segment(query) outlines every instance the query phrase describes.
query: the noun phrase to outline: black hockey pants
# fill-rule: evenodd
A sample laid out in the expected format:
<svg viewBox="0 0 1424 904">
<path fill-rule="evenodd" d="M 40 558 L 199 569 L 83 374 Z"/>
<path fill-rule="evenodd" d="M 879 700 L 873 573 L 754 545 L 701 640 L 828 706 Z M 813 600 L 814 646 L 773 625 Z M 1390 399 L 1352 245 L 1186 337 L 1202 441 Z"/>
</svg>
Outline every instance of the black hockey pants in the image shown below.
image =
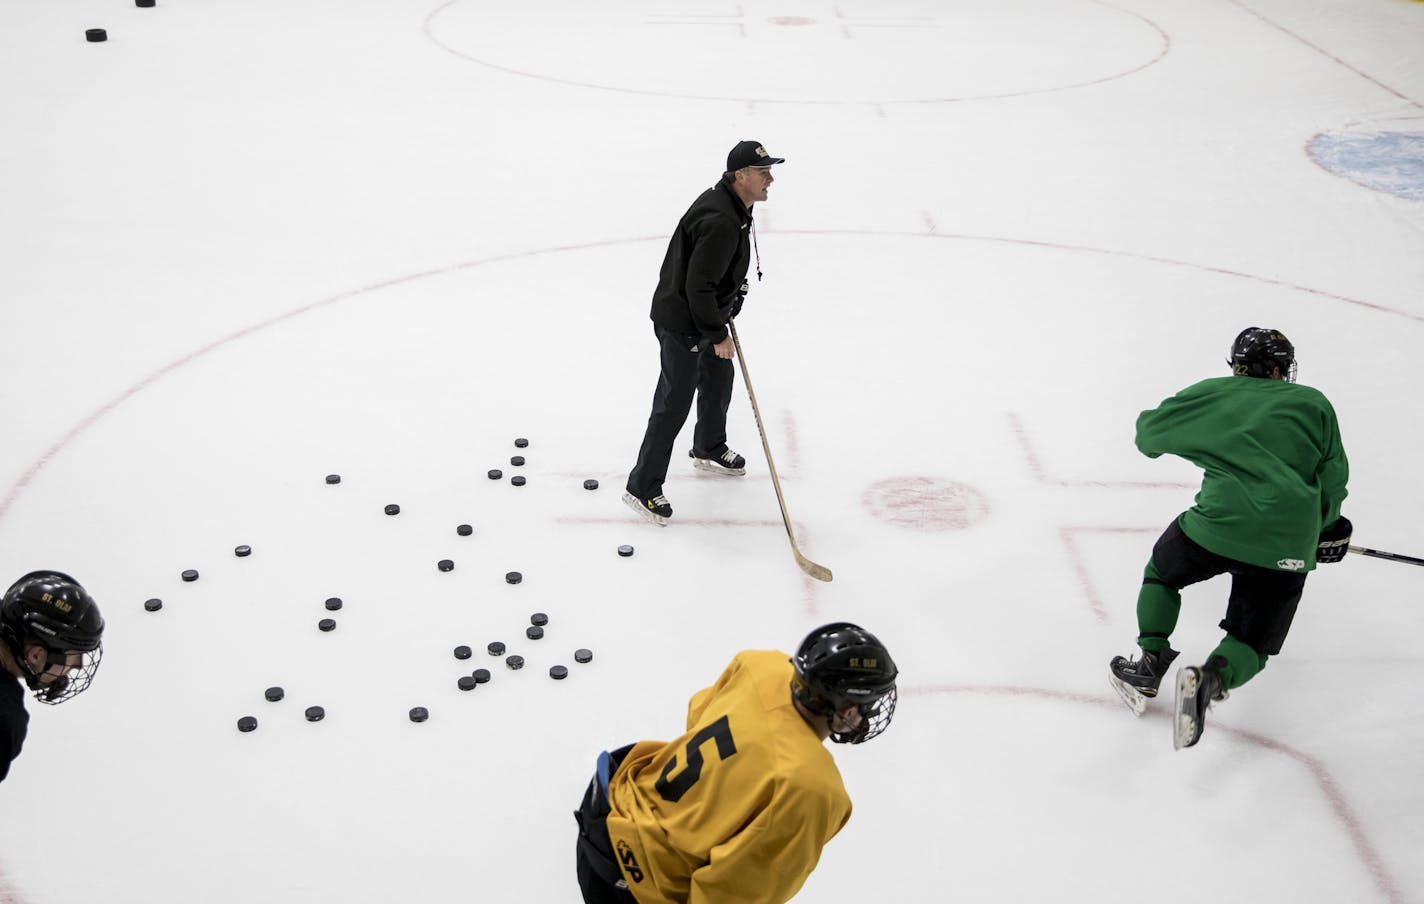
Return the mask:
<svg viewBox="0 0 1424 904">
<path fill-rule="evenodd" d="M 600 755 L 598 767 L 574 816 L 579 825 L 576 853 L 577 876 L 585 904 L 637 904 L 636 898 L 629 892 L 616 860 L 605 822 L 610 810 L 607 798 L 607 783 L 633 745 L 628 745 L 615 751 Z"/>
</svg>

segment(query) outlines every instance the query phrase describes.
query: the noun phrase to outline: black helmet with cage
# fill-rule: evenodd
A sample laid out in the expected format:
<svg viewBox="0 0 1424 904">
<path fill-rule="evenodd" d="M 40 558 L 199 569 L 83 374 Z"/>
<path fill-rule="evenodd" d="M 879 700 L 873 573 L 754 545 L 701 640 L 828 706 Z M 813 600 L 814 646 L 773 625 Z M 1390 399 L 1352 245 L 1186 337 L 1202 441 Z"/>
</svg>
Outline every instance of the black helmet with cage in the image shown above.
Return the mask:
<svg viewBox="0 0 1424 904">
<path fill-rule="evenodd" d="M 826 625 L 811 632 L 802 642 L 792 660 L 795 672 L 792 682 L 793 697 L 808 711 L 815 715 L 831 715 L 849 705 L 855 705 L 861 716 L 860 724 L 851 732 L 831 732 L 830 738 L 837 743 L 861 743 L 882 733 L 888 726 L 895 710 L 897 669 L 887 649 L 873 634 L 854 624 L 839 622 Z"/>
<path fill-rule="evenodd" d="M 101 660 L 104 621 L 94 600 L 75 579 L 62 572 L 46 570 L 28 573 L 15 582 L 0 599 L 0 638 L 26 673 L 26 682 L 39 701 L 56 704 L 79 694 L 89 686 Z M 47 670 L 64 665 L 77 653 L 81 663 L 52 683 L 44 684 L 40 678 Z M 25 655 L 25 647 L 36 644 L 46 651 L 45 666 L 35 671 Z"/>
<path fill-rule="evenodd" d="M 1242 331 L 1233 342 L 1228 360 L 1235 375 L 1268 378 L 1272 377 L 1275 370 L 1279 368 L 1280 378 L 1293 383 L 1296 378 L 1296 362 L 1294 346 L 1285 335 L 1274 329 L 1251 327 Z"/>
</svg>

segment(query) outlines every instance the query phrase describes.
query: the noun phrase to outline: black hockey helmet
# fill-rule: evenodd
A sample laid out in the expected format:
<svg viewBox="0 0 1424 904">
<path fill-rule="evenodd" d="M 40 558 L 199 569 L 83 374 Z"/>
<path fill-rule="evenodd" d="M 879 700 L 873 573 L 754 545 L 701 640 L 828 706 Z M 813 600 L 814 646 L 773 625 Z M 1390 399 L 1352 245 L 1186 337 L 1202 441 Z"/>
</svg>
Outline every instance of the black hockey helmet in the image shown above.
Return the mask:
<svg viewBox="0 0 1424 904">
<path fill-rule="evenodd" d="M 41 702 L 58 703 L 76 695 L 88 687 L 101 659 L 104 621 L 94 600 L 75 579 L 62 572 L 47 570 L 28 573 L 13 584 L 0 599 L 0 637 L 23 667 L 31 671 L 27 683 Z M 71 654 L 81 654 L 81 664 L 57 681 L 47 685 L 39 680 L 45 670 L 68 662 Z M 39 643 L 47 652 L 46 668 L 34 673 L 24 655 L 24 646 Z"/>
<path fill-rule="evenodd" d="M 1285 335 L 1276 330 L 1257 327 L 1250 327 L 1242 331 L 1233 342 L 1228 361 L 1235 375 L 1270 378 L 1275 368 L 1279 368 L 1282 378 L 1293 383 L 1296 377 L 1296 362 L 1294 346 Z"/>
<path fill-rule="evenodd" d="M 802 642 L 792 660 L 795 672 L 792 684 L 793 697 L 808 711 L 817 715 L 830 715 L 852 704 L 858 708 L 862 721 L 853 732 L 831 732 L 831 739 L 838 743 L 861 743 L 882 733 L 889 725 L 895 709 L 897 669 L 887 649 L 874 635 L 853 623 L 839 622 L 826 625 L 811 632 Z"/>
</svg>

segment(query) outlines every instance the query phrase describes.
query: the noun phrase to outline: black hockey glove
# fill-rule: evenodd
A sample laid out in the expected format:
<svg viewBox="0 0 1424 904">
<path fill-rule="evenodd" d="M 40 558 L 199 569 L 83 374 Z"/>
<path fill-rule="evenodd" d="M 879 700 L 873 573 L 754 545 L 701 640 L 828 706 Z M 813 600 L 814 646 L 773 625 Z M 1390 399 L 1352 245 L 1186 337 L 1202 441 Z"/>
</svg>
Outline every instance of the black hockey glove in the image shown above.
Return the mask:
<svg viewBox="0 0 1424 904">
<path fill-rule="evenodd" d="M 734 296 L 731 315 L 733 319 L 738 316 L 742 308 L 746 296 L 749 290 L 748 280 L 744 280 Z"/>
<path fill-rule="evenodd" d="M 1344 559 L 1353 533 L 1353 524 L 1346 518 L 1342 516 L 1329 527 L 1321 532 L 1317 548 L 1317 563 L 1337 563 Z"/>
</svg>

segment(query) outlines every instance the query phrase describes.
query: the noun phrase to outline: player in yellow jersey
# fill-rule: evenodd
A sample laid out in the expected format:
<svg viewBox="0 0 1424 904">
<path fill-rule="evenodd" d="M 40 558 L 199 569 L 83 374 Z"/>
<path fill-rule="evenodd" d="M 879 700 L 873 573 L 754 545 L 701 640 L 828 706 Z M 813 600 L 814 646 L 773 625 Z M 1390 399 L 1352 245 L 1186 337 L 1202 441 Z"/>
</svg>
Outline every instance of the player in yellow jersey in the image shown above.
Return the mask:
<svg viewBox="0 0 1424 904">
<path fill-rule="evenodd" d="M 833 623 L 807 635 L 793 658 L 776 651 L 744 651 L 735 657 L 713 686 L 698 692 L 689 703 L 686 734 L 670 742 L 644 741 L 599 756 L 597 769 L 578 811 L 577 870 L 585 904 L 782 904 L 796 894 L 818 862 L 822 848 L 848 821 L 852 805 L 825 741 L 857 744 L 879 735 L 889 725 L 895 709 L 897 669 L 885 647 L 870 632 L 850 623 Z"/>
</svg>

